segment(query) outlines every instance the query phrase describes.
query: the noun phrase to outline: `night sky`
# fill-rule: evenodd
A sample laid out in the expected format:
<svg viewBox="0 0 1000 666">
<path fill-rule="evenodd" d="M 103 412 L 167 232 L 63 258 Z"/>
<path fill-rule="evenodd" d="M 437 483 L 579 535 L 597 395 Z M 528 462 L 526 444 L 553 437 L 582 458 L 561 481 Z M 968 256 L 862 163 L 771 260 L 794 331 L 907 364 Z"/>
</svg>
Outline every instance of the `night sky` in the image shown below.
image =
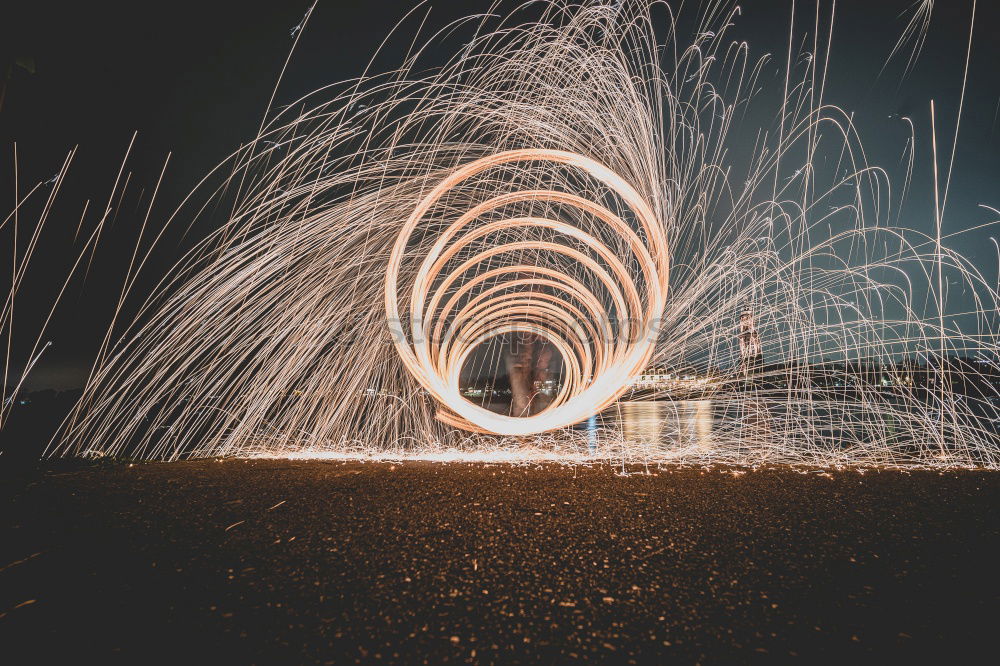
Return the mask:
<svg viewBox="0 0 1000 666">
<path fill-rule="evenodd" d="M 208 171 L 255 134 L 275 82 L 309 1 L 260 3 L 226 1 L 154 3 L 114 2 L 22 2 L 4 9 L 0 24 L 3 73 L 13 64 L 0 117 L 0 194 L 4 216 L 12 207 L 16 140 L 21 191 L 56 174 L 67 152 L 78 145 L 78 153 L 55 206 L 16 313 L 15 351 L 25 349 L 78 248 L 70 243 L 86 198 L 102 209 L 134 130 L 139 133 L 127 167 L 135 174 L 115 222 L 93 260 L 85 284 L 74 284 L 46 337 L 54 345 L 32 375 L 28 389 L 80 386 L 121 288 L 122 256 L 130 253 L 153 186 L 168 152 L 173 154 L 151 219 L 155 224 L 165 218 Z M 839 0 L 827 100 L 854 112 L 871 161 L 901 178 L 900 156 L 909 131 L 896 115 L 913 117 L 918 132 L 916 179 L 901 224 L 918 229 L 932 230 L 929 99 L 938 104 L 939 145 L 951 147 L 972 1 L 958 0 L 936 3 L 926 45 L 911 74 L 902 78 L 910 46 L 879 77 L 879 70 L 904 27 L 913 0 Z M 994 35 L 1000 24 L 1000 3 L 980 1 L 968 93 L 945 223 L 946 233 L 997 219 L 978 204 L 1000 207 L 1000 69 L 1000 44 Z M 348 2 L 320 1 L 278 92 L 278 106 L 324 85 L 359 75 L 377 46 L 413 3 L 389 1 Z M 731 37 L 749 40 L 753 54 L 775 53 L 763 82 L 778 93 L 787 42 L 790 0 L 749 0 Z M 996 252 L 989 238 L 999 231 L 986 228 L 951 242 L 989 276 L 996 275 Z M 198 226 L 182 238 L 182 226 L 165 239 L 146 275 L 162 275 L 182 249 L 211 230 Z M 463 15 L 488 8 L 489 3 L 434 1 L 424 35 Z M 373 70 L 378 72 L 398 65 L 409 42 L 399 38 L 391 40 Z M 811 29 L 813 2 L 800 2 L 797 17 Z M 5 234 L 1 250 L 10 257 L 10 241 Z"/>
</svg>

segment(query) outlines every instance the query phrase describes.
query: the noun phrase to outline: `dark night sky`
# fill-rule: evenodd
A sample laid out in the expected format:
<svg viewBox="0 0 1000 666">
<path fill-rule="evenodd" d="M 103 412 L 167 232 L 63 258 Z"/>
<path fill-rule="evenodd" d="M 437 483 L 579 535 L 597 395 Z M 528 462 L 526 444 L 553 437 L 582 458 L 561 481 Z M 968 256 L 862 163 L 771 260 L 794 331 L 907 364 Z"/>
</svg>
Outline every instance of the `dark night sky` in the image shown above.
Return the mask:
<svg viewBox="0 0 1000 666">
<path fill-rule="evenodd" d="M 195 2 L 23 2 L 4 8 L 0 25 L 4 72 L 15 56 L 31 56 L 37 65 L 35 75 L 15 67 L 0 117 L 0 194 L 5 215 L 13 201 L 13 141 L 17 141 L 21 186 L 50 178 L 73 145 L 81 147 L 46 232 L 49 242 L 32 273 L 16 321 L 30 320 L 55 289 L 72 252 L 60 256 L 58 240 L 71 238 L 85 198 L 103 206 L 133 131 L 140 131 L 130 163 L 136 190 L 154 185 L 166 153 L 174 152 L 153 218 L 166 216 L 207 171 L 254 134 L 291 42 L 290 29 L 299 23 L 309 3 L 305 0 L 265 3 L 210 1 Z M 906 22 L 900 15 L 914 0 L 839 0 L 827 100 L 854 111 L 872 162 L 901 175 L 898 162 L 907 133 L 904 125 L 890 114 L 910 115 L 918 125 L 917 161 L 929 162 L 929 99 L 937 99 L 940 135 L 948 146 L 954 123 L 971 1 L 937 2 L 926 46 L 913 72 L 900 84 L 905 57 L 895 60 L 880 78 L 877 73 Z M 1000 120 L 996 119 L 1000 88 L 1000 45 L 994 35 L 1000 26 L 1000 3 L 980 1 L 972 69 L 946 226 L 951 231 L 996 219 L 977 207 L 981 202 L 1000 208 Z M 66 388 L 79 384 L 104 329 L 121 281 L 121 254 L 132 251 L 139 200 L 129 199 L 96 259 L 84 290 L 74 287 L 47 337 L 55 344 L 32 376 L 29 388 Z M 360 2 L 321 0 L 279 91 L 279 105 L 321 86 L 360 74 L 376 46 L 412 3 L 383 0 Z M 776 53 L 766 83 L 780 90 L 778 70 L 784 62 L 790 0 L 748 0 L 732 37 L 748 40 L 755 54 Z M 929 170 L 921 166 L 902 223 L 928 231 L 932 227 Z M 987 229 L 952 243 L 991 276 L 996 274 L 996 256 Z M 463 15 L 488 7 L 488 3 L 434 1 L 429 26 L 436 28 Z M 393 40 L 374 70 L 379 71 L 398 65 L 407 41 Z M 178 236 L 163 246 L 149 274 L 169 266 L 181 240 Z M 799 17 L 811 24 L 812 2 L 800 2 Z"/>
</svg>

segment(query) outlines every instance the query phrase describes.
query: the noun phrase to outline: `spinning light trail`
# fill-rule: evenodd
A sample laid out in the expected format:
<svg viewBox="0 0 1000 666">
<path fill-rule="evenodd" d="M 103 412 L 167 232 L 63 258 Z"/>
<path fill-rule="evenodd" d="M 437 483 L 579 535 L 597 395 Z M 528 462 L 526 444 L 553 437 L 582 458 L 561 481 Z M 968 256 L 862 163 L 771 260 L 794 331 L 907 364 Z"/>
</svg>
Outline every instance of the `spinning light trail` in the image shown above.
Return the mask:
<svg viewBox="0 0 1000 666">
<path fill-rule="evenodd" d="M 573 425 L 604 409 L 628 389 L 628 383 L 646 367 L 656 339 L 654 328 L 662 313 L 667 285 L 667 250 L 663 227 L 638 192 L 619 176 L 588 157 L 554 150 L 522 149 L 484 157 L 456 170 L 421 200 L 403 228 L 390 256 L 386 285 L 386 310 L 391 331 L 405 366 L 433 396 L 459 416 L 443 416 L 451 425 L 505 435 L 529 434 Z M 613 191 L 635 214 L 651 249 L 623 219 L 600 204 L 560 190 L 523 190 L 492 197 L 462 215 L 446 228 L 420 265 L 410 295 L 409 337 L 401 325 L 396 289 L 408 240 L 430 209 L 452 190 L 485 171 L 512 164 L 531 169 L 540 162 L 578 168 Z M 465 361 L 476 347 L 492 337 L 513 332 L 537 334 L 556 345 L 570 368 L 562 390 L 544 413 L 530 417 L 504 416 L 473 404 L 460 395 L 460 374 Z M 643 303 L 624 263 L 597 238 L 572 225 L 544 217 L 506 217 L 467 232 L 469 225 L 486 214 L 518 204 L 565 204 L 607 225 L 614 236 L 627 241 L 629 251 L 641 268 L 646 297 Z M 491 258 L 531 249 L 563 256 L 587 269 L 608 293 L 613 294 L 619 325 L 613 333 L 605 324 L 614 320 L 587 286 L 545 266 L 514 265 L 491 270 L 442 298 L 461 276 Z M 568 245 L 538 240 L 495 243 L 464 262 L 440 282 L 427 308 L 428 289 L 451 258 L 475 241 L 500 232 L 530 227 L 551 230 L 582 243 L 612 269 L 610 274 L 598 260 Z M 428 337 L 426 328 L 443 300 L 442 315 L 449 315 L 458 300 L 475 295 L 472 286 L 481 292 L 457 312 L 445 338 L 438 338 L 442 325 L 435 325 L 433 338 Z M 528 287 L 549 288 L 581 304 L 592 315 L 591 326 L 579 325 L 587 321 L 581 311 L 542 291 L 532 291 Z M 486 279 L 497 283 L 483 290 Z M 548 277 L 543 281 L 533 277 L 540 274 Z"/>
</svg>

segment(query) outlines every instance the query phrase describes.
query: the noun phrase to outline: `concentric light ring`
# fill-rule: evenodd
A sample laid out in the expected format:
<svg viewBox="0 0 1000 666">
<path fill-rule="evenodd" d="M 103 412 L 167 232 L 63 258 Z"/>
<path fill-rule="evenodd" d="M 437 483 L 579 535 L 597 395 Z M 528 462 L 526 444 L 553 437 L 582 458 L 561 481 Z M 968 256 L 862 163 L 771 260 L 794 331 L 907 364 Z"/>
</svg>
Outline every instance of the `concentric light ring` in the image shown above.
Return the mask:
<svg viewBox="0 0 1000 666">
<path fill-rule="evenodd" d="M 628 382 L 642 371 L 651 356 L 667 290 L 668 252 L 664 229 L 645 200 L 624 178 L 589 157 L 559 150 L 521 149 L 489 155 L 456 168 L 419 201 L 401 230 L 388 261 L 385 288 L 386 315 L 392 339 L 406 370 L 443 406 L 438 417 L 446 423 L 468 430 L 507 435 L 529 435 L 575 424 L 606 408 L 626 390 Z M 467 401 L 460 395 L 459 378 L 466 359 L 483 341 L 512 332 L 533 334 L 550 342 L 564 358 L 565 380 L 548 408 L 526 417 L 501 415 Z M 603 205 L 572 193 L 550 189 L 528 189 L 505 193 L 475 205 L 448 224 L 422 259 L 408 294 L 408 325 L 404 325 L 399 309 L 400 273 L 411 238 L 431 209 L 452 190 L 486 170 L 515 163 L 522 167 L 540 163 L 578 169 L 613 192 L 634 215 L 641 235 L 623 219 Z M 473 226 L 477 219 L 511 204 L 539 201 L 571 207 L 602 223 L 626 243 L 632 264 L 640 267 L 641 287 L 615 252 L 595 236 L 567 222 L 536 216 L 517 216 Z M 540 240 L 520 240 L 494 245 L 473 255 L 447 274 L 441 272 L 458 253 L 489 234 L 531 227 L 553 231 L 585 247 L 588 253 L 560 243 Z M 590 285 L 546 267 L 516 262 L 496 268 L 488 262 L 527 251 L 558 254 L 580 265 L 595 281 Z M 610 295 L 619 326 L 610 326 L 612 318 L 594 292 L 593 286 Z M 484 265 L 490 268 L 469 277 L 468 272 Z M 562 297 L 538 291 L 538 287 L 550 288 Z"/>
</svg>

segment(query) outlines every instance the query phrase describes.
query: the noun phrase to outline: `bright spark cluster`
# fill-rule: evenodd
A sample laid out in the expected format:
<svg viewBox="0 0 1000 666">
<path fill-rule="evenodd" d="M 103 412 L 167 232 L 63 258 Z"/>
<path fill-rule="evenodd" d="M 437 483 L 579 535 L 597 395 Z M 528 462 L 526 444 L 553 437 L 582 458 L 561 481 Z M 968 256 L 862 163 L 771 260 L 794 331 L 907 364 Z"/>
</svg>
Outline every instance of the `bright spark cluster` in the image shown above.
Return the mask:
<svg viewBox="0 0 1000 666">
<path fill-rule="evenodd" d="M 1000 465 L 1000 450 L 980 414 L 994 395 L 967 397 L 951 389 L 941 352 L 996 358 L 996 285 L 942 240 L 898 225 L 898 211 L 910 185 L 910 170 L 901 188 L 867 159 L 850 114 L 823 99 L 831 46 L 812 34 L 808 52 L 788 54 L 781 104 L 764 110 L 769 128 L 751 124 L 769 56 L 751 57 L 751 46 L 727 36 L 740 12 L 709 1 L 690 39 L 679 33 L 672 12 L 661 3 L 534 3 L 502 16 L 482 16 L 470 42 L 453 46 L 444 32 L 428 44 L 456 52 L 447 65 L 423 75 L 421 48 L 397 71 L 323 88 L 268 118 L 259 136 L 225 162 L 190 199 L 203 215 L 227 211 L 221 228 L 178 264 L 118 343 L 100 357 L 83 398 L 52 449 L 58 453 L 173 459 L 190 456 L 297 455 L 430 455 L 436 452 L 554 451 L 566 456 L 759 463 Z M 492 412 L 460 396 L 460 374 L 478 345 L 507 333 L 537 335 L 559 348 L 566 373 L 550 408 L 524 419 Z M 714 414 L 668 418 L 640 434 L 617 403 L 633 379 L 649 366 L 692 369 L 711 398 Z M 857 385 L 839 392 L 814 390 L 819 362 L 882 363 L 922 353 L 934 378 L 932 391 Z M 740 367 L 734 332 L 741 313 L 752 309 L 765 358 L 772 362 L 751 387 Z M 943 285 L 975 294 L 976 310 L 949 317 Z M 569 428 L 606 409 L 604 420 L 585 432 Z"/>
</svg>

